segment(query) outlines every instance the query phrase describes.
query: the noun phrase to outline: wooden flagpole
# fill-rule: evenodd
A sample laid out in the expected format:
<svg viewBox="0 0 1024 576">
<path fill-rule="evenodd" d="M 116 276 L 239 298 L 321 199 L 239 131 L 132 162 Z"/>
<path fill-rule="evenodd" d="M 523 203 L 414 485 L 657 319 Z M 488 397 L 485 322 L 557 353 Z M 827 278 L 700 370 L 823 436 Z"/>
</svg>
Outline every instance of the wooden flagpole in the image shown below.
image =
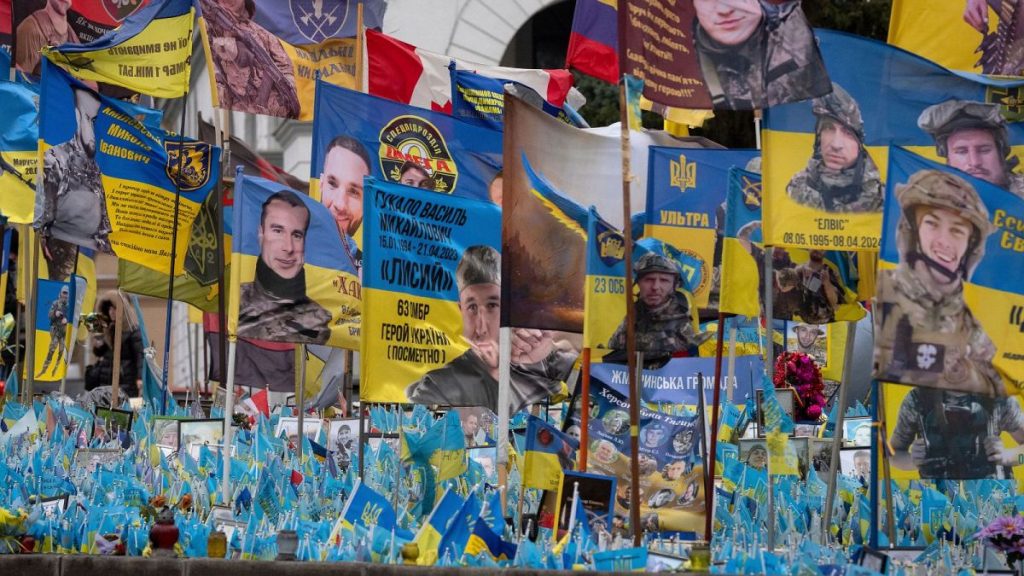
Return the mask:
<svg viewBox="0 0 1024 576">
<path fill-rule="evenodd" d="M 725 325 L 725 315 L 719 310 L 715 362 L 715 382 L 713 392 L 711 424 L 711 442 L 708 455 L 709 469 L 705 475 L 706 480 L 705 487 L 705 540 L 710 542 L 712 535 L 714 484 L 718 437 L 719 409 L 721 398 L 722 364 Z M 703 384 L 703 378 L 701 378 L 698 392 L 702 401 L 704 397 Z"/>
</svg>

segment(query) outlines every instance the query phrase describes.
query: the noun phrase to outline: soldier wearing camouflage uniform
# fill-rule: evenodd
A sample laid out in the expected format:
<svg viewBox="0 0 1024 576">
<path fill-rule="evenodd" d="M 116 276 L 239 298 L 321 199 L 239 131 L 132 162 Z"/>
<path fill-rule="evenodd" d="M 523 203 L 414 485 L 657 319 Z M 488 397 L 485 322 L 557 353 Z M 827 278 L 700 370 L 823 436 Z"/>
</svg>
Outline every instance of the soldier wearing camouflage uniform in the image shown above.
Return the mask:
<svg viewBox="0 0 1024 576">
<path fill-rule="evenodd" d="M 42 367 L 37 377 L 43 376 L 52 363 L 51 375 L 55 375 L 64 356 L 68 319 L 69 287 L 63 286 L 60 291 L 58 298 L 51 303 L 48 313 L 50 340 L 49 348 Z M 56 358 L 53 357 L 56 352 Z"/>
<path fill-rule="evenodd" d="M 307 296 L 304 263 L 305 242 L 310 216 L 309 211 L 297 194 L 290 191 L 281 191 L 272 195 L 263 203 L 259 233 L 260 253 L 256 266 L 254 281 L 240 284 L 240 308 L 238 320 L 238 336 L 251 339 L 326 344 L 330 335 L 331 313 Z"/>
<path fill-rule="evenodd" d="M 921 170 L 896 189 L 896 198 L 902 208 L 896 238 L 901 260 L 896 269 L 882 272 L 878 275 L 874 318 L 876 339 L 874 363 L 876 377 L 881 380 L 996 396 L 1006 396 L 1004 383 L 992 364 L 997 349 L 964 302 L 963 286 L 983 257 L 986 238 L 992 231 L 987 210 L 974 189 L 960 176 L 937 170 Z"/>
<path fill-rule="evenodd" d="M 1013 171 L 1020 161 L 1012 152 L 1005 120 L 996 104 L 957 100 L 950 100 L 925 108 L 918 120 L 918 125 L 935 139 L 937 153 L 945 159 L 948 165 L 1008 190 L 1018 196 L 1024 198 L 1024 175 Z"/>
<path fill-rule="evenodd" d="M 678 267 L 666 257 L 653 253 L 647 253 L 640 257 L 633 266 L 638 292 L 635 304 L 635 327 L 636 351 L 645 353 L 645 359 L 655 360 L 698 346 L 710 337 L 711 333 L 699 333 L 695 331 L 688 301 L 685 295 L 677 290 L 681 282 Z M 626 322 L 625 318 L 608 342 L 608 348 L 618 351 L 626 350 Z"/>
<path fill-rule="evenodd" d="M 809 26 L 798 1 L 787 0 L 780 4 L 754 0 L 740 0 L 747 6 L 735 6 L 736 2 L 725 3 L 718 0 L 695 0 L 694 38 L 702 74 L 715 109 L 754 109 L 811 98 L 829 93 L 828 77 Z M 716 23 L 723 20 L 732 22 L 751 18 L 759 20 L 749 33 L 736 38 L 735 25 L 722 32 Z"/>
<path fill-rule="evenodd" d="M 806 168 L 793 176 L 787 187 L 787 194 L 796 202 L 813 209 L 836 213 L 854 213 L 877 212 L 881 210 L 884 191 L 878 169 L 864 147 L 864 125 L 859 108 L 855 100 L 839 85 L 833 84 L 833 93 L 813 101 L 812 110 L 817 119 L 814 149 Z M 854 144 L 856 148 L 851 154 L 851 148 Z"/>
<path fill-rule="evenodd" d="M 95 243 L 91 247 L 110 253 L 111 249 L 108 237 L 111 230 L 99 168 L 95 160 L 97 143 L 93 123 L 99 109 L 100 103 L 96 96 L 82 88 L 74 90 L 76 106 L 75 110 L 78 128 L 71 140 L 48 149 L 44 155 L 44 188 L 42 212 L 40 226 L 44 234 L 81 245 L 86 245 L 90 239 Z"/>
</svg>

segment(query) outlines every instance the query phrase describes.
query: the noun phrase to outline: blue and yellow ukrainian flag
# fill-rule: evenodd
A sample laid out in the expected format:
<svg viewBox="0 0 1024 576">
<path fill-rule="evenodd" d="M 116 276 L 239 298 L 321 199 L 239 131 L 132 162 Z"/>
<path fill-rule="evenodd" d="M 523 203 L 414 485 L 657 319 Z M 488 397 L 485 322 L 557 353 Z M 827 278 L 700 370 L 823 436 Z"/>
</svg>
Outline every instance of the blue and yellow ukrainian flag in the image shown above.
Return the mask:
<svg viewBox="0 0 1024 576">
<path fill-rule="evenodd" d="M 557 490 L 563 472 L 563 462 L 572 462 L 575 458 L 575 452 L 578 447 L 578 441 L 531 414 L 527 422 L 527 429 L 523 483 L 525 487 L 546 490 Z"/>
<path fill-rule="evenodd" d="M 440 445 L 430 456 L 430 463 L 438 468 L 437 481 L 442 481 L 459 476 L 465 472 L 467 467 L 466 461 L 465 440 L 457 411 L 449 410 L 444 417 L 432 427 L 432 435 L 439 435 L 442 440 Z"/>
<path fill-rule="evenodd" d="M 0 212 L 13 224 L 30 224 L 33 219 L 35 200 L 35 179 L 38 169 L 38 109 L 39 95 L 38 88 L 25 83 L 0 81 L 0 106 L 5 111 L 0 117 Z M 30 243 L 23 239 L 24 244 Z"/>
<path fill-rule="evenodd" d="M 430 566 L 435 564 L 439 556 L 438 552 L 443 536 L 451 523 L 457 519 L 459 513 L 466 501 L 454 491 L 450 487 L 444 494 L 441 499 L 431 512 L 427 520 L 422 526 L 415 540 L 421 553 L 417 559 L 417 564 L 423 566 Z"/>
<path fill-rule="evenodd" d="M 177 98 L 187 93 L 189 86 L 189 63 L 191 56 L 195 11 L 194 0 L 152 0 L 147 6 L 130 16 L 117 28 L 88 44 L 65 44 L 55 48 L 44 48 L 44 54 L 54 62 L 63 67 L 79 79 L 117 85 L 136 92 L 162 98 Z"/>
<path fill-rule="evenodd" d="M 585 241 L 587 237 L 589 214 L 587 209 L 560 191 L 541 174 L 535 171 L 530 164 L 525 153 L 522 153 L 522 164 L 529 180 L 530 191 L 555 218 L 569 230 Z"/>
<path fill-rule="evenodd" d="M 467 542 L 465 552 L 467 556 L 474 557 L 484 552 L 495 562 L 514 560 L 517 548 L 514 544 L 504 541 L 502 537 L 494 532 L 487 522 L 477 521 Z"/>
</svg>

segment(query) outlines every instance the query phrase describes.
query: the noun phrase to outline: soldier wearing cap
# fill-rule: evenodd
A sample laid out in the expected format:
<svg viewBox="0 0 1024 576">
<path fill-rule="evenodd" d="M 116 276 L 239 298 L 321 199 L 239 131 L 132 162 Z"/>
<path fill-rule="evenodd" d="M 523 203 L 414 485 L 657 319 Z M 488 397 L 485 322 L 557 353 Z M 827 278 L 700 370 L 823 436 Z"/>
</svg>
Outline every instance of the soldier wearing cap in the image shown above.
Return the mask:
<svg viewBox="0 0 1024 576">
<path fill-rule="evenodd" d="M 501 295 L 500 253 L 491 246 L 478 245 L 466 248 L 456 269 L 456 282 L 459 292 L 459 309 L 462 316 L 464 338 L 470 348 L 441 367 L 430 371 L 405 389 L 411 403 L 451 406 L 480 406 L 496 412 L 498 408 L 498 341 Z M 528 404 L 542 400 L 558 390 L 558 383 L 568 376 L 576 356 L 558 347 L 548 330 L 513 329 L 512 333 L 511 408 L 515 411 Z"/>
<path fill-rule="evenodd" d="M 897 269 L 879 273 L 874 317 L 876 338 L 874 363 L 876 377 L 881 380 L 997 396 L 1006 395 L 1004 384 L 992 364 L 996 351 L 995 346 L 966 305 L 963 294 L 963 286 L 983 257 L 986 237 L 992 232 L 987 210 L 974 189 L 960 176 L 937 170 L 921 170 L 896 189 L 896 198 L 902 208 L 897 230 L 897 243 L 900 259 Z"/>
<path fill-rule="evenodd" d="M 699 333 L 695 331 L 688 301 L 685 295 L 677 290 L 681 283 L 679 270 L 675 263 L 664 256 L 650 252 L 640 257 L 633 266 L 638 292 L 635 304 L 635 328 L 636 350 L 645 354 L 648 359 L 655 360 L 698 346 L 710 337 L 710 333 Z M 608 348 L 618 351 L 626 350 L 626 322 L 625 318 L 608 342 Z"/>
<path fill-rule="evenodd" d="M 743 109 L 762 108 L 786 102 L 798 101 L 828 93 L 828 78 L 806 19 L 797 1 L 767 2 L 755 0 L 695 0 L 694 38 L 702 74 L 715 109 Z"/>
<path fill-rule="evenodd" d="M 1020 160 L 1012 154 L 1006 123 L 996 104 L 957 100 L 950 100 L 925 108 L 918 120 L 918 125 L 934 138 L 939 156 L 944 157 L 948 165 L 1008 190 L 1020 197 L 1024 197 L 1024 174 L 1012 172 Z"/>
<path fill-rule="evenodd" d="M 793 329 L 797 339 L 795 351 L 810 355 L 820 360 L 825 360 L 822 353 L 823 345 L 818 343 L 820 337 L 825 336 L 826 332 L 818 325 L 804 322 L 797 322 Z"/>
<path fill-rule="evenodd" d="M 878 170 L 864 147 L 864 125 L 859 108 L 855 100 L 839 85 L 833 83 L 833 93 L 813 100 L 812 111 L 817 118 L 814 150 L 806 168 L 794 175 L 787 187 L 787 194 L 795 201 L 810 208 L 838 213 L 853 213 L 876 212 L 881 210 L 883 198 L 883 188 Z"/>
<path fill-rule="evenodd" d="M 64 355 L 68 320 L 69 288 L 65 285 L 60 288 L 59 297 L 51 303 L 48 313 L 50 340 L 49 348 L 42 367 L 37 377 L 43 376 L 52 364 L 51 376 L 56 374 Z"/>
</svg>

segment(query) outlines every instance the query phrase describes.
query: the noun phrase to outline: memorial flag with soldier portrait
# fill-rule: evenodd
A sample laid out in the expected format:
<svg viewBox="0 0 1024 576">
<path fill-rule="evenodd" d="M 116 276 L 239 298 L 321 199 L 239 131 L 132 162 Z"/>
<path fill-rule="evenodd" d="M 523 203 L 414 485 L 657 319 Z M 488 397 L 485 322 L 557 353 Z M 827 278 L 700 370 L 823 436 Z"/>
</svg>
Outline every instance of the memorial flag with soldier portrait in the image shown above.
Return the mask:
<svg viewBox="0 0 1024 576">
<path fill-rule="evenodd" d="M 230 337 L 325 345 L 358 350 L 360 335 L 361 286 L 351 251 L 345 249 L 332 217 L 326 207 L 307 196 L 272 181 L 239 173 L 235 181 L 231 290 L 228 328 Z"/>
<path fill-rule="evenodd" d="M 697 416 L 670 415 L 641 407 L 639 453 L 641 494 L 641 521 L 645 530 L 697 532 L 703 530 L 705 517 L 703 462 L 700 450 L 702 434 Z M 632 480 L 630 468 L 629 404 L 625 384 L 616 386 L 592 377 L 587 471 L 618 478 L 615 514 L 629 518 L 628 495 Z"/>
<path fill-rule="evenodd" d="M 28 224 L 32 222 L 35 204 L 35 181 L 38 169 L 39 132 L 38 128 L 39 106 L 39 86 L 20 82 L 14 83 L 0 80 L 0 104 L 5 112 L 0 118 L 0 212 L 15 224 Z"/>
<path fill-rule="evenodd" d="M 489 202 L 439 194 L 367 178 L 365 209 L 366 237 L 374 240 L 364 246 L 364 335 L 361 352 L 363 384 L 361 399 L 374 402 L 409 402 L 455 406 L 485 406 L 494 410 L 497 404 L 497 323 L 500 304 L 500 209 Z"/>
<path fill-rule="evenodd" d="M 644 79 L 644 96 L 654 102 L 675 108 L 750 110 L 821 96 L 830 92 L 827 72 L 799 0 L 788 0 L 766 4 L 753 0 L 699 0 L 683 3 L 631 0 L 619 0 L 618 11 L 620 21 L 618 43 L 621 72 Z"/>
<path fill-rule="evenodd" d="M 113 29 L 91 42 L 80 43 L 77 38 L 43 49 L 43 54 L 81 80 L 101 82 L 122 87 L 135 92 L 161 98 L 175 98 L 184 96 L 189 90 L 193 32 L 196 12 L 194 0 L 151 0 L 146 6 L 128 16 Z M 41 22 L 47 16 L 37 19 L 30 15 L 30 22 Z M 122 7 L 127 8 L 130 4 L 122 3 Z"/>
<path fill-rule="evenodd" d="M 833 251 L 774 248 L 772 267 L 773 319 L 800 320 L 813 324 L 824 324 L 844 320 L 856 321 L 866 314 L 857 301 L 856 282 L 850 277 L 848 262 L 854 253 Z M 765 275 L 765 244 L 762 234 L 762 192 L 760 175 L 733 167 L 730 171 L 730 183 L 726 205 L 722 263 L 722 289 L 719 308 L 721 312 L 753 317 L 761 315 L 764 288 L 762 283 Z"/>
<path fill-rule="evenodd" d="M 746 166 L 761 154 L 755 150 L 700 150 L 660 147 L 650 149 L 644 234 L 663 241 L 695 258 L 700 264 L 700 269 L 689 275 L 688 281 L 693 285 L 694 300 L 699 307 L 716 307 L 720 288 L 715 283 L 716 274 L 720 274 L 721 246 L 729 168 Z M 693 282 L 695 276 L 699 276 L 699 283 Z"/>
<path fill-rule="evenodd" d="M 1019 145 L 1024 143 L 1024 113 L 1017 94 L 1024 80 L 997 79 L 956 73 L 891 45 L 839 32 L 819 29 L 816 34 L 835 89 L 830 95 L 810 101 L 776 106 L 764 111 L 764 177 L 765 241 L 767 245 L 833 250 L 878 251 L 889 143 L 978 174 L 1024 196 L 1024 176 L 1017 171 Z M 975 128 L 989 132 L 989 144 L 1000 155 L 989 164 L 972 167 L 957 145 L 947 146 L 962 128 Z"/>
<path fill-rule="evenodd" d="M 357 2 L 350 0 L 326 3 L 303 0 L 288 2 L 273 0 L 259 0 L 244 2 L 224 2 L 220 0 L 199 0 L 202 36 L 208 63 L 214 106 L 229 110 L 304 120 L 312 120 L 317 75 L 324 82 L 351 88 L 357 87 L 357 4 L 363 4 L 363 26 L 374 29 L 381 26 L 386 3 L 380 0 Z"/>
<path fill-rule="evenodd" d="M 341 231 L 361 245 L 363 217 L 362 178 L 370 175 L 383 182 L 398 182 L 448 195 L 487 200 L 493 187 L 501 188 L 502 133 L 449 115 L 417 108 L 320 82 L 316 94 L 316 121 L 314 125 L 311 167 L 311 194 L 330 208 Z"/>
<path fill-rule="evenodd" d="M 998 397 L 1020 393 L 1024 376 L 1024 288 L 1024 200 L 983 180 L 895 147 L 891 151 L 880 265 L 874 308 L 874 375 L 878 380 Z"/>
<path fill-rule="evenodd" d="M 1001 2 L 998 9 L 990 9 L 988 0 L 966 0 L 954 2 L 933 2 L 926 0 L 893 0 L 889 25 L 888 43 L 919 55 L 953 70 L 1007 76 L 1021 76 L 1024 69 L 1024 7 L 1017 2 Z"/>
<path fill-rule="evenodd" d="M 177 250 L 173 270 L 178 275 L 184 268 L 191 223 L 217 182 L 220 149 L 207 144 L 169 136 L 154 126 L 139 121 L 135 115 L 137 107 L 125 107 L 117 100 L 98 94 L 51 63 L 44 60 L 40 102 L 40 154 L 43 160 L 43 194 L 36 197 L 35 226 L 44 235 L 99 251 L 115 253 L 118 257 L 158 270 L 171 270 L 171 241 L 176 227 Z M 178 193 L 181 197 L 175 222 L 175 197 Z"/>
<path fill-rule="evenodd" d="M 58 382 L 63 378 L 75 346 L 75 335 L 86 291 L 86 284 L 84 278 L 73 276 L 64 281 L 37 279 L 36 285 L 35 342 L 35 356 L 32 362 L 27 368 L 33 370 L 36 381 L 47 382 Z"/>
</svg>

